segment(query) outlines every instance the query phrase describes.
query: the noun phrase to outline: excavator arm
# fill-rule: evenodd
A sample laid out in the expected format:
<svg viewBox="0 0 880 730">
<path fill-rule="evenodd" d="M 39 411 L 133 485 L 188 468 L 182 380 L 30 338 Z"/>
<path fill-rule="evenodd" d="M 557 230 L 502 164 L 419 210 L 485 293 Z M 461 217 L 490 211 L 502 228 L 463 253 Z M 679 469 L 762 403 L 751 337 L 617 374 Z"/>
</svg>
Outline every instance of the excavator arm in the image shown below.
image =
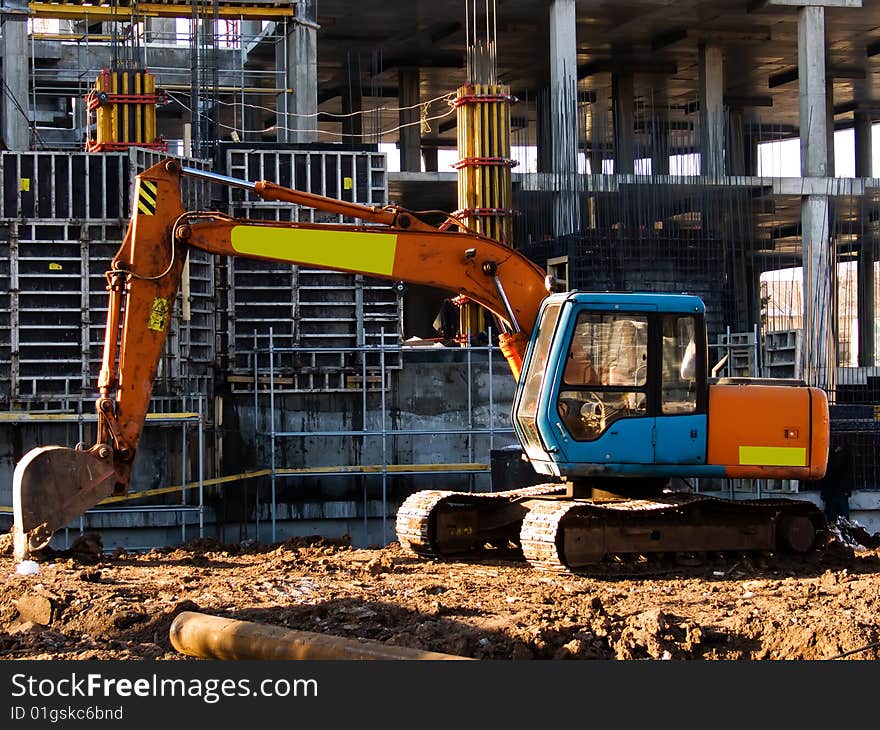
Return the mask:
<svg viewBox="0 0 880 730">
<path fill-rule="evenodd" d="M 493 313 L 501 326 L 500 346 L 518 380 L 528 338 L 547 290 L 544 271 L 513 249 L 466 230 L 453 231 L 432 226 L 410 212 L 393 206 L 369 207 L 281 187 L 267 181 L 251 182 L 183 167 L 171 160 L 153 166 L 136 177 L 132 217 L 124 240 L 107 273 L 109 300 L 102 366 L 98 381 L 98 426 L 95 446 L 82 450 L 56 446 L 33 448 L 16 466 L 13 482 L 15 555 L 19 560 L 47 544 L 53 533 L 108 496 L 126 493 L 188 249 L 198 248 L 214 254 L 292 263 L 435 287 L 468 297 Z M 181 177 L 185 175 L 250 190 L 264 199 L 299 204 L 361 220 L 370 225 L 347 225 L 270 222 L 232 218 L 213 211 L 186 211 L 181 199 Z"/>
</svg>

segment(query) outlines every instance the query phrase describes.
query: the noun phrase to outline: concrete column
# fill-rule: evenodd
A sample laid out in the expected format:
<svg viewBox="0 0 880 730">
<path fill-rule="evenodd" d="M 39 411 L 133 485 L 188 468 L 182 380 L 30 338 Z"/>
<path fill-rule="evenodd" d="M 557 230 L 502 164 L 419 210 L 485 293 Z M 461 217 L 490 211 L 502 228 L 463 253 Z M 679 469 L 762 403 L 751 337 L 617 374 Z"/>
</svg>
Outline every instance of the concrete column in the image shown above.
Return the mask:
<svg viewBox="0 0 880 730">
<path fill-rule="evenodd" d="M 872 137 L 873 121 L 869 112 L 857 111 L 854 116 L 854 141 L 855 163 L 855 177 L 873 178 L 873 141 Z"/>
<path fill-rule="evenodd" d="M 552 156 L 552 143 L 551 120 L 552 115 L 549 88 L 537 94 L 535 98 L 536 112 L 536 139 L 537 171 L 541 173 L 549 173 L 553 171 Z"/>
<path fill-rule="evenodd" d="M 438 154 L 439 151 L 437 147 L 423 147 L 421 151 L 425 172 L 437 172 L 439 169 Z"/>
<path fill-rule="evenodd" d="M 827 164 L 828 176 L 832 178 L 835 174 L 834 121 L 834 98 L 833 79 L 826 76 L 826 107 L 827 119 L 826 124 L 827 146 Z"/>
<path fill-rule="evenodd" d="M 807 195 L 802 198 L 802 260 L 804 275 L 804 339 L 803 363 L 805 375 L 810 384 L 831 389 L 835 388 L 836 364 L 835 349 L 832 345 L 833 321 L 833 292 L 836 285 L 835 257 L 829 236 L 829 201 L 827 195 Z M 824 177 L 829 174 L 827 89 L 826 80 L 825 12 L 823 7 L 810 6 L 798 8 L 798 58 L 799 72 L 801 172 L 804 177 Z"/>
<path fill-rule="evenodd" d="M 651 170 L 653 175 L 669 175 L 670 169 L 670 151 L 669 124 L 666 120 L 655 119 L 651 126 Z"/>
<path fill-rule="evenodd" d="M 401 68 L 398 72 L 398 98 L 401 109 L 399 113 L 399 123 L 401 127 L 399 132 L 400 166 L 401 171 L 421 172 L 421 152 L 420 147 L 421 135 L 419 122 L 420 118 L 420 70 L 416 68 Z"/>
<path fill-rule="evenodd" d="M 596 94 L 596 99 L 591 105 L 590 156 L 590 164 L 591 174 L 602 174 L 609 125 L 608 120 L 609 99 L 607 95 L 599 90 Z"/>
<path fill-rule="evenodd" d="M 262 137 L 261 132 L 273 123 L 265 118 L 266 111 L 259 108 L 265 105 L 262 96 L 255 94 L 241 96 L 245 104 L 242 112 L 243 141 L 260 141 Z M 242 46 L 241 52 L 244 56 L 244 72 L 243 85 L 248 86 L 258 86 L 248 71 L 247 55 L 249 46 L 255 42 L 262 29 L 261 21 L 242 20 L 240 33 Z"/>
<path fill-rule="evenodd" d="M 866 216 L 863 216 L 863 232 L 857 256 L 857 289 L 858 333 L 858 365 L 863 366 L 874 366 L 876 358 L 875 325 L 876 309 L 874 275 L 874 264 L 876 257 L 876 245 L 870 233 L 866 230 L 868 221 Z M 869 113 L 856 111 L 855 116 L 855 177 L 869 178 L 873 176 L 873 161 L 872 138 L 873 121 Z"/>
<path fill-rule="evenodd" d="M 874 366 L 876 362 L 876 349 L 875 326 L 876 312 L 875 289 L 875 277 L 876 243 L 866 236 L 859 247 L 857 262 L 857 292 L 858 332 L 858 365 L 863 366 Z"/>
<path fill-rule="evenodd" d="M 361 81 L 360 55 L 356 52 L 347 54 L 345 65 L 347 69 L 346 80 L 342 90 L 342 112 L 345 116 L 342 121 L 343 143 L 348 144 L 363 144 L 363 117 L 361 113 L 363 109 L 363 97 Z"/>
<path fill-rule="evenodd" d="M 724 144 L 724 129 L 725 123 L 723 99 L 724 91 L 723 54 L 722 47 L 715 45 L 699 44 L 699 89 L 701 121 L 701 175 L 716 177 L 725 175 Z"/>
<path fill-rule="evenodd" d="M 278 102 L 278 142 L 304 143 L 317 141 L 317 71 L 316 0 L 305 0 L 297 3 L 297 17 L 286 25 L 286 37 L 278 45 L 277 67 L 285 69 L 284 82 L 287 89 L 292 89 L 292 93 L 281 93 Z"/>
<path fill-rule="evenodd" d="M 27 14 L 8 15 L 2 16 L 2 78 L 5 88 L 2 98 L 2 128 L 3 142 L 10 151 L 26 151 L 30 149 L 30 130 L 29 123 L 31 118 L 28 75 Z"/>
<path fill-rule="evenodd" d="M 550 70 L 552 171 L 558 183 L 558 191 L 554 201 L 554 235 L 559 236 L 575 232 L 580 228 L 579 206 L 576 190 L 578 132 L 577 109 L 577 68 L 576 13 L 575 0 L 553 0 L 550 5 Z"/>
<path fill-rule="evenodd" d="M 632 73 L 612 73 L 612 97 L 614 124 L 614 139 L 615 159 L 614 172 L 620 174 L 633 174 L 635 166 L 634 137 L 634 120 L 635 116 L 634 95 L 634 79 Z"/>
<path fill-rule="evenodd" d="M 726 147 L 727 153 L 726 166 L 727 174 L 739 176 L 758 176 L 758 145 L 754 131 L 746 122 L 743 108 L 731 108 L 729 112 L 729 132 L 726 136 Z"/>
</svg>

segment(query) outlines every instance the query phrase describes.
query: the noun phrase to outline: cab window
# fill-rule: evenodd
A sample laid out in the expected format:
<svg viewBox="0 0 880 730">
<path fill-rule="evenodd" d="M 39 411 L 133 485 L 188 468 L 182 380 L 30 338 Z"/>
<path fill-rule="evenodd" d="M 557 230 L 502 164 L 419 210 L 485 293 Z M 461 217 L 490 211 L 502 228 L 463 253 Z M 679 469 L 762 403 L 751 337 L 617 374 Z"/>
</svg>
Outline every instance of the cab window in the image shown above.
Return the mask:
<svg viewBox="0 0 880 730">
<path fill-rule="evenodd" d="M 613 423 L 621 418 L 646 416 L 647 388 L 648 321 L 645 315 L 591 313 L 585 311 L 579 315 L 566 355 L 561 388 L 556 409 L 571 436 L 577 440 L 595 440 Z"/>
<path fill-rule="evenodd" d="M 668 315 L 663 317 L 661 408 L 663 414 L 670 415 L 695 413 L 697 409 L 697 365 L 696 320 L 693 316 Z"/>
</svg>

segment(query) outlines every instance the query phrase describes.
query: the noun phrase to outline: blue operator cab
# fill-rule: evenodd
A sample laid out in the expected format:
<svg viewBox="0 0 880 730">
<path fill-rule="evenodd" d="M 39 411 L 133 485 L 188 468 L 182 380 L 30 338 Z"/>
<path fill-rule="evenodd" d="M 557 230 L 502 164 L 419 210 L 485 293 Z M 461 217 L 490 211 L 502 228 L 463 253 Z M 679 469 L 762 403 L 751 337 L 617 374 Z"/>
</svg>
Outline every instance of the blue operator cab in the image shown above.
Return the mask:
<svg viewBox="0 0 880 730">
<path fill-rule="evenodd" d="M 707 465 L 707 350 L 704 302 L 694 295 L 568 292 L 549 296 L 543 303 L 524 363 L 513 406 L 513 424 L 530 462 L 538 473 L 572 479 L 616 477 L 724 476 L 724 468 Z"/>
</svg>

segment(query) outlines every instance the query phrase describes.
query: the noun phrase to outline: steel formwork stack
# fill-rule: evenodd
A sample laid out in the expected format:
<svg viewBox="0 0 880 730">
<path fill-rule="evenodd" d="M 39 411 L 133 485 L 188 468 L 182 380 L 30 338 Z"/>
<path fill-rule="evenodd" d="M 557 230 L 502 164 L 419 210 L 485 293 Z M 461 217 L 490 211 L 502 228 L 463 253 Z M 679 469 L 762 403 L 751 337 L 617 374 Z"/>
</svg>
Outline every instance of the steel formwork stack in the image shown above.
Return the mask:
<svg viewBox="0 0 880 730">
<path fill-rule="evenodd" d="M 0 397 L 6 409 L 71 409 L 94 394 L 102 354 L 107 302 L 105 273 L 122 240 L 130 210 L 130 188 L 135 173 L 159 158 L 149 152 L 100 154 L 37 152 L 0 154 L 0 175 L 4 190 L 0 205 Z M 214 357 L 213 318 L 213 268 L 210 256 L 197 253 L 190 258 L 186 300 L 180 295 L 155 394 L 173 399 L 184 393 L 206 393 Z"/>
<path fill-rule="evenodd" d="M 271 328 L 275 347 L 319 350 L 329 348 L 354 348 L 400 344 L 401 302 L 390 283 L 354 274 L 306 268 L 294 265 L 229 257 L 225 265 L 227 299 L 226 351 L 233 390 L 249 393 L 253 370 L 252 353 L 255 345 L 266 348 Z M 264 179 L 289 187 L 345 201 L 380 206 L 387 203 L 387 177 L 385 153 L 365 151 L 250 149 L 226 149 L 227 173 L 232 177 L 256 181 Z M 289 392 L 348 390 L 361 375 L 360 363 L 342 361 L 337 354 L 298 356 L 291 353 L 278 364 L 286 379 L 278 386 Z M 262 220 L 340 224 L 357 222 L 353 219 L 287 203 L 267 202 L 241 189 L 229 189 L 228 210 L 232 216 Z M 378 357 L 367 354 L 368 377 L 372 378 L 380 368 Z M 399 358 L 385 363 L 386 368 L 400 368 Z"/>
</svg>

